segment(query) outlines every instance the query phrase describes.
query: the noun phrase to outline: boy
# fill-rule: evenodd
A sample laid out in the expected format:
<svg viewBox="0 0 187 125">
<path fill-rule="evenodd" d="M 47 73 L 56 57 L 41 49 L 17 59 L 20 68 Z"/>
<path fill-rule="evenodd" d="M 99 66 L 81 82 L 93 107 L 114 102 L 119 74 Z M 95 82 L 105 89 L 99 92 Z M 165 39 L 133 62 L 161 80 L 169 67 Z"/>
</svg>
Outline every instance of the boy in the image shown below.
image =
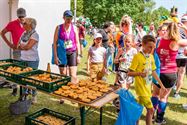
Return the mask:
<svg viewBox="0 0 187 125">
<path fill-rule="evenodd" d="M 137 96 L 137 101 L 147 109 L 146 118 L 146 125 L 151 125 L 152 123 L 152 118 L 154 110 L 153 107 L 151 100 L 151 90 L 152 76 L 157 80 L 162 89 L 165 89 L 162 83 L 157 75 L 155 70 L 156 68 L 154 61 L 153 55 L 151 55 L 152 50 L 156 47 L 155 46 L 156 41 L 154 37 L 150 35 L 145 35 L 142 40 L 142 51 L 141 51 L 135 55 L 132 61 L 131 65 L 129 69 L 128 75 L 130 76 L 134 76 L 135 78 L 135 89 Z"/>
</svg>

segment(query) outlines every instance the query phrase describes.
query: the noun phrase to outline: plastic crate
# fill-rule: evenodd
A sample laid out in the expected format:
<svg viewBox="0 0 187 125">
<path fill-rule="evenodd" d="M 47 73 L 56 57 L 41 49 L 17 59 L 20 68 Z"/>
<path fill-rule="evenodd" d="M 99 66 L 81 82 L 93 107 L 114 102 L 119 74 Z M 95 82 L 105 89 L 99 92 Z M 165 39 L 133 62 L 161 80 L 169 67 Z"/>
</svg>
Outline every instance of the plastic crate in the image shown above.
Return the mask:
<svg viewBox="0 0 187 125">
<path fill-rule="evenodd" d="M 45 71 L 41 70 L 35 70 L 37 71 L 33 71 L 26 73 L 20 75 L 21 79 L 21 84 L 25 84 L 36 87 L 37 89 L 45 91 L 50 93 L 53 92 L 58 89 L 62 86 L 67 84 L 67 83 L 71 81 L 71 77 L 58 74 Z M 30 78 L 30 76 L 38 75 L 43 74 L 45 74 L 43 73 L 50 74 L 50 78 L 53 79 L 57 78 L 58 80 L 51 82 L 46 82 L 41 80 L 33 79 L 35 78 Z"/>
<path fill-rule="evenodd" d="M 2 59 L 4 60 L 0 60 L 0 66 L 3 65 L 12 64 L 16 64 L 26 66 L 27 65 L 26 62 L 18 60 L 12 59 Z M 1 62 L 5 62 L 5 64 L 1 64 Z"/>
<path fill-rule="evenodd" d="M 9 64 L 5 65 L 1 65 L 0 68 L 0 76 L 1 76 L 7 79 L 8 80 L 15 82 L 19 84 L 21 83 L 17 81 L 20 81 L 21 80 L 20 75 L 21 74 L 26 72 L 18 73 L 17 74 L 15 73 L 7 72 L 6 69 L 11 66 L 15 67 L 13 66 L 20 67 L 22 69 L 29 68 L 27 67 L 22 65 L 14 64 Z M 31 70 L 35 70 L 37 69 L 33 69 Z"/>
<path fill-rule="evenodd" d="M 46 108 L 42 109 L 30 115 L 25 117 L 25 125 L 49 125 L 47 124 L 42 121 L 37 120 L 38 117 L 46 114 L 53 116 L 62 120 L 65 122 L 63 125 L 75 125 L 75 117 L 74 117 L 60 113 L 56 112 Z"/>
</svg>

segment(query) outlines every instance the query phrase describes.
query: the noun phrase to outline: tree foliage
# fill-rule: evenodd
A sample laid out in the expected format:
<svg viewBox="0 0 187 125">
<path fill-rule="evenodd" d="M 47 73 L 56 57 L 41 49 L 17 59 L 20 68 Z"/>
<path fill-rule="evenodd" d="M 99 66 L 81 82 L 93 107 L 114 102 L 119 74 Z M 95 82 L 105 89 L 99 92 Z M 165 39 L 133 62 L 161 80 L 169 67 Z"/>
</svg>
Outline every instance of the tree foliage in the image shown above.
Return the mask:
<svg viewBox="0 0 187 125">
<path fill-rule="evenodd" d="M 156 22 L 156 25 L 158 25 L 160 18 L 160 16 L 164 15 L 168 16 L 169 15 L 169 11 L 163 7 L 157 8 L 159 9 L 154 9 L 155 5 L 155 2 L 152 0 L 77 0 L 77 16 L 84 15 L 85 17 L 89 17 L 93 25 L 97 26 L 101 26 L 104 22 L 108 21 L 112 21 L 116 24 L 118 25 L 123 15 L 127 14 L 132 17 L 133 21 L 136 22 L 142 22 L 146 25 L 149 25 L 152 21 Z M 71 7 L 73 11 L 73 1 L 75 0 L 72 0 L 72 5 Z"/>
<path fill-rule="evenodd" d="M 84 15 L 83 14 L 83 0 L 76 0 L 77 2 L 76 13 L 77 17 L 80 16 Z M 74 0 L 71 0 L 71 11 L 74 12 Z"/>
</svg>

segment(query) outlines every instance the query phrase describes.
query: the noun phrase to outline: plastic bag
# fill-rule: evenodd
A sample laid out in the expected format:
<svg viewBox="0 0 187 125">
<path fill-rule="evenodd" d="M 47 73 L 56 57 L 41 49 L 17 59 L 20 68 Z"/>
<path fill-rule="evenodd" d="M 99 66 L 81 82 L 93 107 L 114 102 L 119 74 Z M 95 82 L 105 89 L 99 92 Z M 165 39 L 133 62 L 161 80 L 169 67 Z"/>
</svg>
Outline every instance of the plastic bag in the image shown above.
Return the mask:
<svg viewBox="0 0 187 125">
<path fill-rule="evenodd" d="M 86 47 L 88 42 L 84 39 L 82 43 L 83 47 Z"/>
<path fill-rule="evenodd" d="M 11 114 L 14 115 L 19 115 L 25 113 L 27 113 L 28 112 L 31 105 L 31 101 L 32 102 L 30 98 L 29 100 L 25 98 L 27 97 L 25 96 L 22 97 L 25 99 L 22 100 L 21 96 L 20 99 L 15 102 L 11 103 L 10 102 L 9 109 Z"/>
<path fill-rule="evenodd" d="M 119 94 L 120 102 L 120 111 L 118 115 L 117 121 L 116 121 L 115 125 L 136 125 L 137 120 L 139 119 L 141 115 L 143 110 L 143 106 L 137 103 L 134 97 L 129 91 L 124 89 L 120 89 L 117 93 Z"/>
<path fill-rule="evenodd" d="M 62 25 L 58 26 L 60 27 L 58 31 L 58 35 L 57 46 L 57 56 L 59 60 L 58 59 L 59 63 L 60 64 L 66 65 L 67 63 L 66 48 L 65 50 L 64 40 L 60 39 L 60 34 L 62 29 Z M 52 45 L 52 58 L 51 63 L 54 64 L 55 64 L 54 59 L 54 54 L 53 43 Z"/>
</svg>

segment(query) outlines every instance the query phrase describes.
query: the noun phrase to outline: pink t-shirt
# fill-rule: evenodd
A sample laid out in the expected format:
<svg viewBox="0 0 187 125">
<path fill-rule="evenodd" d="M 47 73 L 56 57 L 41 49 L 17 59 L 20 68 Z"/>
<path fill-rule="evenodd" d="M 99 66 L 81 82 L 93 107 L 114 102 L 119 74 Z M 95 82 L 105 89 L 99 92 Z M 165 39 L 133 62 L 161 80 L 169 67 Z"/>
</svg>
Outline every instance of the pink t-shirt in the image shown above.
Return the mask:
<svg viewBox="0 0 187 125">
<path fill-rule="evenodd" d="M 24 31 L 24 29 L 21 25 L 18 19 L 13 21 L 12 21 L 7 24 L 6 29 L 7 31 L 11 33 L 12 38 L 14 46 L 15 45 L 17 45 L 21 36 Z"/>
<path fill-rule="evenodd" d="M 158 48 L 157 47 L 157 52 L 160 59 L 161 65 L 161 73 L 176 73 L 177 71 L 176 57 L 178 52 L 178 51 L 171 50 L 169 46 L 171 42 L 171 40 L 161 39 L 160 42 L 160 44 Z"/>
</svg>

